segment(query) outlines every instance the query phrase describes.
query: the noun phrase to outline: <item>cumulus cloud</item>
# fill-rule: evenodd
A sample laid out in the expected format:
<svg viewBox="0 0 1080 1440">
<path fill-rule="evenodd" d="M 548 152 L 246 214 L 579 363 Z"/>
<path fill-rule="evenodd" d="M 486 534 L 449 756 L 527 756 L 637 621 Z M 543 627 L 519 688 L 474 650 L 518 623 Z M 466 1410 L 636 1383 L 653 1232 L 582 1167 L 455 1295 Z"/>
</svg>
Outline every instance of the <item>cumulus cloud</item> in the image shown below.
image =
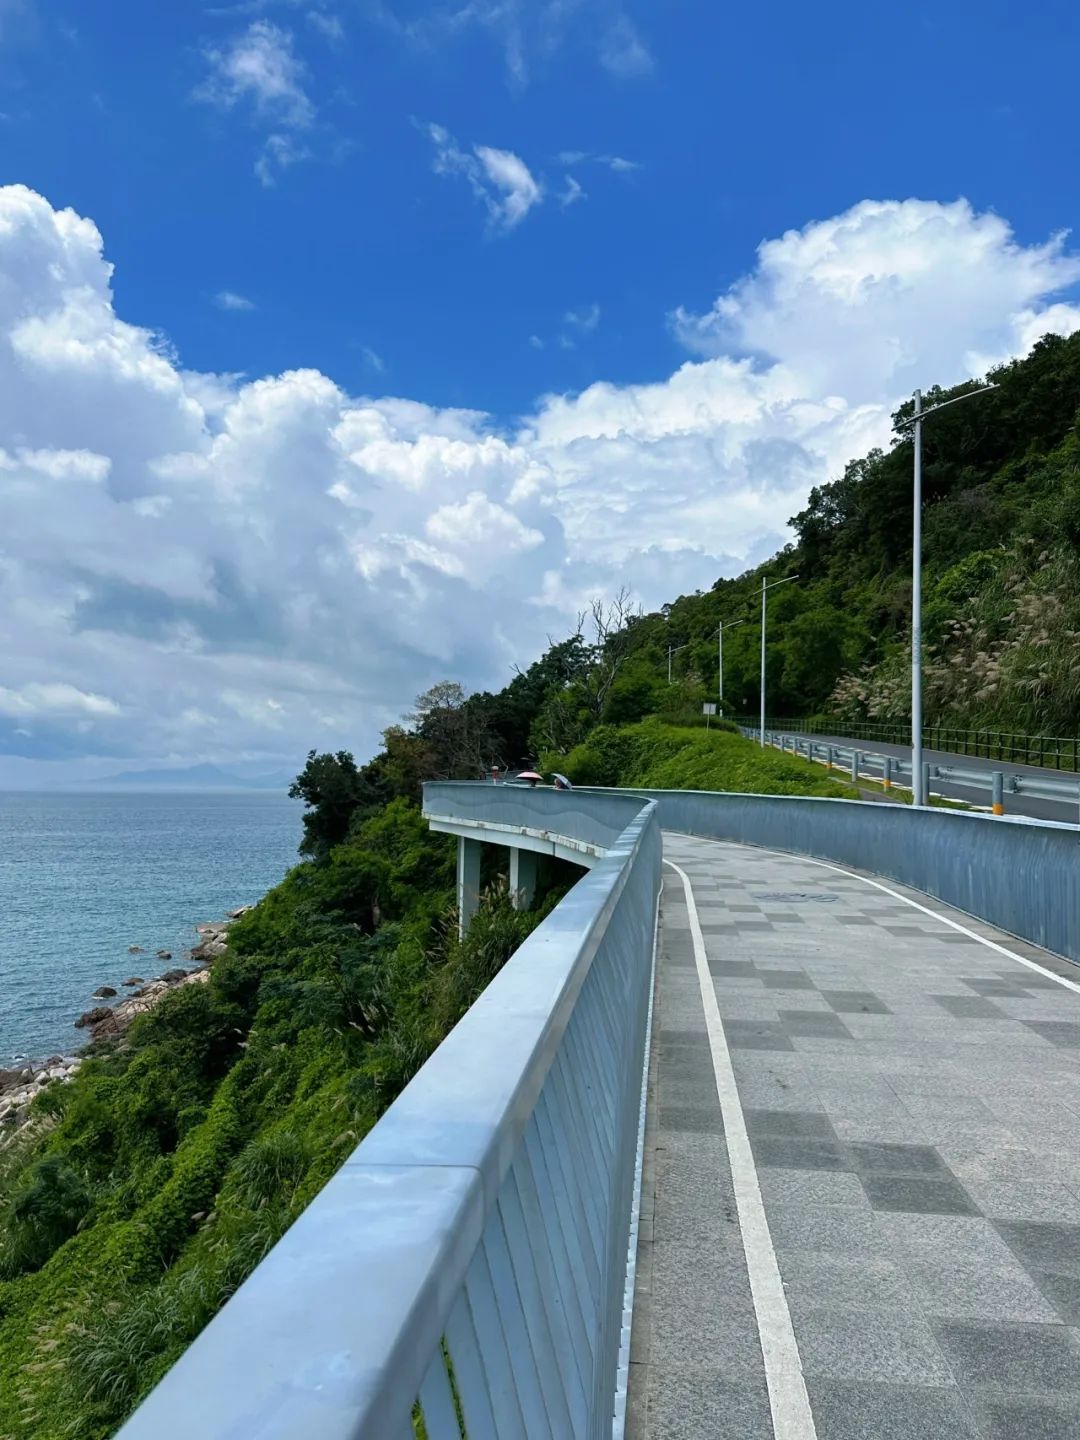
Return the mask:
<svg viewBox="0 0 1080 1440">
<path fill-rule="evenodd" d="M 254 168 L 262 184 L 273 185 L 278 172 L 310 156 L 311 151 L 298 135 L 313 125 L 317 111 L 306 90 L 307 76 L 305 65 L 296 55 L 292 33 L 267 20 L 258 19 L 222 46 L 209 46 L 203 51 L 208 73 L 194 92 L 194 99 L 223 110 L 248 109 L 252 120 L 268 132 Z"/>
<path fill-rule="evenodd" d="M 516 227 L 543 198 L 542 188 L 522 159 L 512 152 L 476 144 L 471 152 L 462 150 L 447 130 L 442 125 L 432 124 L 426 128 L 435 148 L 434 169 L 439 174 L 464 176 L 476 196 L 485 206 L 493 230 L 505 233 Z"/>
<path fill-rule="evenodd" d="M 1045 331 L 1080 327 L 1080 309 L 1069 299 L 1080 265 L 1061 239 L 1023 247 L 1001 219 L 957 205 L 867 203 L 761 246 L 755 268 L 705 310 L 679 312 L 672 322 L 697 353 L 665 380 L 631 386 L 598 381 L 579 394 L 542 397 L 524 422 L 505 427 L 476 411 L 354 395 L 317 370 L 295 370 L 254 380 L 185 371 L 161 337 L 116 315 L 102 238 L 91 221 L 15 185 L 0 189 L 0 624 L 0 778 L 19 756 L 114 770 L 119 760 L 296 759 L 311 745 L 369 752 L 419 689 L 450 674 L 473 686 L 495 686 L 568 626 L 582 600 L 629 581 L 647 606 L 741 570 L 785 543 L 787 518 L 852 456 L 888 439 L 890 410 L 916 384 L 949 383 L 1023 348 Z M 575 333 L 586 333 L 600 312 L 578 307 Z"/>
</svg>

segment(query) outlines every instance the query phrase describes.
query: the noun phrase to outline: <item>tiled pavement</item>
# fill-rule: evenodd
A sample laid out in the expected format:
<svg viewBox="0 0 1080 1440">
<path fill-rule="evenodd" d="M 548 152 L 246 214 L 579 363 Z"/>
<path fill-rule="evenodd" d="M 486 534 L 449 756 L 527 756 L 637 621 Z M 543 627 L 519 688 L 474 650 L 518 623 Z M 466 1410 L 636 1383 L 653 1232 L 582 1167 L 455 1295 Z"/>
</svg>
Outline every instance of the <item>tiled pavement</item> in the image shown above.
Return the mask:
<svg viewBox="0 0 1080 1440">
<path fill-rule="evenodd" d="M 813 1416 L 806 1440 L 967 1440 L 1080 1440 L 1080 995 L 854 877 L 768 851 L 668 835 L 665 853 L 687 872 L 692 888 Z M 774 1432 L 682 881 L 668 869 L 664 889 L 631 1368 L 628 1440 L 767 1440 Z M 1076 982 L 1080 970 L 894 884 L 892 888 Z"/>
</svg>

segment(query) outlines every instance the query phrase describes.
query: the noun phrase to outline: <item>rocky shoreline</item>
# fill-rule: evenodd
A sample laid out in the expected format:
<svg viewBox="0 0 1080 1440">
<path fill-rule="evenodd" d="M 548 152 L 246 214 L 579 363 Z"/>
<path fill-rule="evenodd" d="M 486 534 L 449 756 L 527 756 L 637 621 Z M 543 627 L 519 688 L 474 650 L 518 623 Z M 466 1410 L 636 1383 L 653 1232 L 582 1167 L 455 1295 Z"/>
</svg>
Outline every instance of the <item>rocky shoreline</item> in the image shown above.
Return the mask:
<svg viewBox="0 0 1080 1440">
<path fill-rule="evenodd" d="M 228 927 L 252 906 L 242 906 L 229 912 L 223 921 L 201 923 L 195 927 L 199 940 L 186 956 L 190 968 L 172 967 L 149 982 L 134 974 L 121 984 L 130 992 L 113 1005 L 100 1004 L 80 1015 L 73 1023 L 76 1028 L 88 1031 L 89 1043 L 120 1039 L 136 1017 L 154 1008 L 167 993 L 183 985 L 207 982 L 214 959 L 226 949 Z M 30 1118 L 30 1106 L 34 1098 L 53 1083 L 67 1084 L 80 1068 L 83 1057 L 77 1052 L 0 1069 L 0 1149 Z M 119 996 L 118 989 L 108 984 L 99 987 L 91 998 L 103 1000 Z M 160 949 L 155 955 L 158 960 L 171 961 L 171 953 Z M 128 953 L 133 957 L 143 953 L 141 946 L 128 946 Z"/>
</svg>

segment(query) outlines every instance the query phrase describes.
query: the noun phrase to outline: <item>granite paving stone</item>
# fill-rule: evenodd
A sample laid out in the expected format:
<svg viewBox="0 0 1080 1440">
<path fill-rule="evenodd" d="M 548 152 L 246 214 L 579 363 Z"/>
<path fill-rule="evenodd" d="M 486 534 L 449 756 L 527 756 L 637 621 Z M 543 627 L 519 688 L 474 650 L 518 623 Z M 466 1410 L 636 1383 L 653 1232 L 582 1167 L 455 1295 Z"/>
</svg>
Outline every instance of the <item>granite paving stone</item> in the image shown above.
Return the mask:
<svg viewBox="0 0 1080 1440">
<path fill-rule="evenodd" d="M 1052 978 L 1075 973 L 1055 958 L 891 882 L 895 897 L 794 856 L 687 837 L 665 836 L 665 850 L 691 876 L 714 990 L 819 1440 L 1080 1440 L 1080 1315 L 1080 995 Z M 638 1257 L 640 1291 L 632 1334 L 626 1440 L 774 1440 L 761 1345 L 682 885 L 665 876 Z M 1034 963 L 1023 966 L 980 944 L 980 936 Z M 933 913 L 911 909 L 906 894 Z"/>
<path fill-rule="evenodd" d="M 901 1384 L 950 1385 L 955 1378 L 926 1318 L 913 1310 L 857 1310 L 811 1307 L 793 1304 L 790 1308 L 805 1375 L 850 1380 L 875 1380 Z"/>
<path fill-rule="evenodd" d="M 981 1440 L 983 1432 L 978 1429 L 966 1398 L 954 1383 L 937 1386 L 909 1385 L 831 1380 L 814 1377 L 807 1383 L 818 1440 Z"/>
<path fill-rule="evenodd" d="M 1063 1325 L 1017 1324 L 949 1321 L 934 1323 L 934 1333 L 960 1384 L 979 1386 L 997 1391 L 1055 1390 L 1080 1395 L 1080 1338 L 1075 1330 Z"/>
</svg>

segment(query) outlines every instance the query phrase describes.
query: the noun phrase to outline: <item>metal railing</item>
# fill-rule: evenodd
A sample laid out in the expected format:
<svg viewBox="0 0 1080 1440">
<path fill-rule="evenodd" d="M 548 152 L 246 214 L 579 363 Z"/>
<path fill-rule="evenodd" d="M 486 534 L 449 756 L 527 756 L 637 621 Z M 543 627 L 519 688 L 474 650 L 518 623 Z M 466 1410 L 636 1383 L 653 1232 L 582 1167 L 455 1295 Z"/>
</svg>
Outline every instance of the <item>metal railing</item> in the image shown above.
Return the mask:
<svg viewBox="0 0 1080 1440">
<path fill-rule="evenodd" d="M 1022 734 L 1017 732 L 927 724 L 923 729 L 923 743 L 925 748 L 995 761 L 1080 772 L 1080 738 Z M 909 745 L 911 740 L 911 721 L 873 722 L 832 719 L 827 717 L 800 719 L 777 718 L 766 721 L 770 729 L 804 734 L 841 736 L 892 744 Z"/>
<path fill-rule="evenodd" d="M 1080 962 L 1080 835 L 1074 825 L 1015 816 L 998 819 L 983 814 L 819 797 L 799 797 L 641 788 L 631 793 L 656 801 L 662 829 L 812 857 L 892 879 L 1069 959 Z"/>
<path fill-rule="evenodd" d="M 1080 779 L 997 770 L 988 770 L 924 762 L 924 774 L 927 784 L 934 781 L 984 791 L 987 805 L 998 815 L 1004 814 L 1009 794 L 1075 805 L 1080 820 Z M 819 741 L 796 734 L 766 730 L 766 743 L 778 749 L 825 765 L 827 769 L 845 773 L 855 784 L 860 779 L 879 780 L 887 790 L 894 784 L 911 788 L 911 761 L 832 742 Z M 741 734 L 757 741 L 760 733 L 756 727 L 740 726 Z"/>
<path fill-rule="evenodd" d="M 620 1350 L 629 1335 L 624 1307 L 661 851 L 655 805 L 629 795 L 606 795 L 602 800 L 479 784 L 425 786 L 426 814 L 441 814 L 498 824 L 497 843 L 512 843 L 511 828 L 565 832 L 608 851 L 523 944 L 338 1172 L 123 1428 L 122 1440 L 452 1440 L 542 1436 L 556 1440 L 608 1440 L 615 1429 Z"/>
</svg>

